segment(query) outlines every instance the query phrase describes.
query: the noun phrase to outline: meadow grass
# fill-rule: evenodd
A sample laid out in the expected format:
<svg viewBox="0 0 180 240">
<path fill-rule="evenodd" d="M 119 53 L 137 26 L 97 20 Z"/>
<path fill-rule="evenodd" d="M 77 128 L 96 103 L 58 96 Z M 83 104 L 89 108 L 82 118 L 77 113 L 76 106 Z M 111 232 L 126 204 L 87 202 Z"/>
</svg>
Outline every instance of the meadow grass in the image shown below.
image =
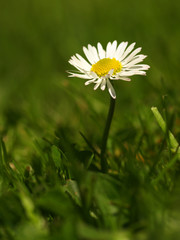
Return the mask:
<svg viewBox="0 0 180 240">
<path fill-rule="evenodd" d="M 11 240 L 39 240 L 43 239 L 52 240 L 147 240 L 169 240 L 180 239 L 180 179 L 179 175 L 180 167 L 179 145 L 180 141 L 179 78 L 179 48 L 180 37 L 178 28 L 180 4 L 176 1 L 149 0 L 145 1 L 89 1 L 64 1 L 27 1 L 19 0 L 18 2 L 10 1 L 0 1 L 0 27 L 2 35 L 0 39 L 0 166 L 0 239 Z M 149 55 L 145 62 L 151 66 L 146 77 L 135 76 L 130 83 L 118 81 L 114 85 L 117 95 L 115 112 L 107 144 L 106 156 L 109 168 L 107 174 L 101 173 L 100 158 L 101 140 L 108 110 L 109 96 L 107 92 L 93 91 L 91 85 L 86 87 L 82 79 L 68 79 L 66 70 L 72 69 L 67 60 L 76 52 L 82 54 L 82 47 L 89 43 L 94 45 L 99 41 L 105 46 L 107 42 L 115 40 L 120 41 L 137 42 L 137 47 L 143 46 L 143 54 Z"/>
</svg>

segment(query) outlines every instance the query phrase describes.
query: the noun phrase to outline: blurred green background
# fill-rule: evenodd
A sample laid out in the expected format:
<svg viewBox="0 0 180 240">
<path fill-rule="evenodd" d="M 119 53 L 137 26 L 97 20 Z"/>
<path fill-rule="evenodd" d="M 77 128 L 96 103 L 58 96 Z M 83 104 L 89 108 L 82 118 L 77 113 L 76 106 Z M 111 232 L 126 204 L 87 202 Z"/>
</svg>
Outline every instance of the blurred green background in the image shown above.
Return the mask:
<svg viewBox="0 0 180 240">
<path fill-rule="evenodd" d="M 96 45 L 99 40 L 105 48 L 108 41 L 118 40 L 118 44 L 122 41 L 135 42 L 137 47 L 142 46 L 142 53 L 149 56 L 144 62 L 151 66 L 146 77 L 138 76 L 132 77 L 132 82 L 128 83 L 121 81 L 116 82 L 117 102 L 113 129 L 121 129 L 129 124 L 138 126 L 139 113 L 142 118 L 151 119 L 152 115 L 150 111 L 151 106 L 160 106 L 162 95 L 168 95 L 168 101 L 178 114 L 179 94 L 180 31 L 178 25 L 180 21 L 180 5 L 179 1 L 156 0 L 136 1 L 129 0 L 125 1 L 111 0 L 112 1 L 96 0 L 87 1 L 57 0 L 50 1 L 44 0 L 20 0 L 16 1 L 10 0 L 0 0 L 0 117 L 0 126 L 1 136 L 5 137 L 10 152 L 23 150 L 26 155 L 26 146 L 30 144 L 29 138 L 52 135 L 56 128 L 70 129 L 74 141 L 80 141 L 79 131 L 83 131 L 95 142 L 100 136 L 103 128 L 109 100 L 109 94 L 100 90 L 94 91 L 92 85 L 85 87 L 82 79 L 68 78 L 67 70 L 74 69 L 68 62 L 69 58 L 76 53 L 83 54 L 82 47 L 88 44 Z M 153 125 L 149 121 L 150 129 Z M 93 133 L 96 126 L 96 134 Z"/>
<path fill-rule="evenodd" d="M 138 239 L 176 239 L 173 234 L 179 233 L 179 188 L 179 164 L 175 167 L 166 172 L 164 168 L 173 158 L 165 143 L 164 136 L 150 110 L 152 106 L 157 106 L 160 110 L 165 109 L 165 116 L 170 128 L 180 143 L 180 100 L 179 95 L 180 87 L 179 74 L 180 52 L 180 1 L 172 0 L 128 0 L 124 1 L 118 0 L 78 0 L 74 1 L 70 0 L 0 0 L 0 129 L 2 161 L 6 166 L 8 170 L 5 174 L 4 183 L 9 178 L 7 188 L 0 179 L 0 221 L 5 227 L 5 236 L 13 224 L 18 221 L 18 228 L 17 239 L 32 239 L 31 233 L 33 228 L 30 223 L 26 229 L 27 219 L 39 222 L 43 219 L 48 224 L 49 234 L 56 232 L 51 239 L 57 239 L 56 234 L 62 234 L 62 239 L 72 239 L 75 229 L 70 234 L 69 229 L 75 228 L 74 221 L 85 219 L 83 223 L 89 223 L 93 219 L 92 227 L 106 229 L 115 229 L 122 225 L 124 230 L 137 232 L 148 228 L 149 237 Z M 136 42 L 136 47 L 142 47 L 142 54 L 148 55 L 144 62 L 152 67 L 147 72 L 147 76 L 133 76 L 131 82 L 118 81 L 114 84 L 117 95 L 117 102 L 108 145 L 108 153 L 112 161 L 112 169 L 119 169 L 118 182 L 108 176 L 85 170 L 77 165 L 77 180 L 79 189 L 84 189 L 84 205 L 78 207 L 75 212 L 71 211 L 75 204 L 64 193 L 65 189 L 74 194 L 74 198 L 78 201 L 78 197 L 71 188 L 76 187 L 76 183 L 70 181 L 60 188 L 58 171 L 60 155 L 59 143 L 55 135 L 60 132 L 80 149 L 88 149 L 87 144 L 79 133 L 83 132 L 98 151 L 109 104 L 109 95 L 108 91 L 93 90 L 93 85 L 85 86 L 83 79 L 69 78 L 66 71 L 74 68 L 67 62 L 76 52 L 83 56 L 82 47 L 88 44 L 95 45 L 100 41 L 105 49 L 107 42 L 115 40 L 119 43 L 123 41 Z M 88 196 L 93 196 L 97 204 L 93 210 L 97 215 L 102 212 L 103 219 L 91 216 L 90 220 L 86 218 L 89 213 L 88 206 L 92 206 Z M 95 239 L 86 237 L 89 233 L 96 235 L 91 228 L 86 231 L 86 226 L 82 225 L 83 233 L 82 239 Z M 14 183 L 9 173 L 9 162 L 12 169 L 18 176 Z M 120 209 L 114 221 L 114 209 L 109 202 L 115 197 L 115 209 Z M 152 177 L 160 176 L 158 184 L 151 184 Z M 92 179 L 97 179 L 97 185 L 95 193 L 91 192 L 94 187 Z M 105 238 L 106 233 L 98 238 L 112 240 L 112 236 Z M 64 176 L 67 169 L 65 164 L 63 176 L 67 180 L 69 176 Z M 170 233 L 166 238 L 162 235 L 162 231 Z M 8 164 L 3 161 L 3 157 L 8 159 Z M 45 239 L 38 237 L 39 231 L 34 239 Z M 44 191 L 49 193 L 44 199 Z M 47 214 L 55 212 L 55 217 Z M 41 151 L 37 146 L 40 141 Z M 30 164 L 35 172 L 32 174 Z M 175 189 L 173 193 L 171 198 L 171 189 Z M 66 209 L 60 205 L 62 201 Z M 115 240 L 120 238 L 113 235 Z M 51 162 L 52 158 L 56 166 Z M 68 220 L 63 223 L 62 219 Z M 36 210 L 34 214 L 33 205 Z M 46 143 L 41 140 L 46 139 Z M 46 145 L 49 140 L 50 144 Z"/>
<path fill-rule="evenodd" d="M 0 129 L 2 137 L 13 135 L 13 130 L 20 131 L 25 129 L 33 132 L 33 136 L 52 134 L 56 126 L 71 128 L 77 138 L 79 137 L 79 130 L 87 132 L 93 136 L 94 125 L 98 124 L 96 135 L 101 135 L 109 99 L 108 93 L 100 90 L 94 91 L 92 85 L 84 87 L 84 80 L 68 78 L 67 70 L 74 68 L 68 62 L 69 58 L 76 53 L 83 54 L 82 47 L 88 44 L 96 45 L 99 40 L 105 48 L 108 41 L 118 40 L 118 44 L 122 41 L 135 42 L 137 47 L 142 46 L 142 53 L 149 56 L 144 62 L 152 66 L 145 77 L 138 76 L 132 77 L 132 83 L 118 81 L 115 86 L 117 94 L 117 102 L 115 118 L 120 129 L 129 119 L 134 118 L 134 124 L 137 117 L 137 110 L 140 109 L 151 118 L 150 107 L 160 103 L 162 95 L 167 94 L 172 102 L 176 101 L 176 107 L 179 102 L 178 96 L 180 87 L 179 78 L 180 46 L 180 33 L 178 25 L 180 21 L 180 1 L 155 0 L 123 1 L 113 0 L 109 1 L 99 0 L 78 1 L 66 0 L 29 0 L 25 1 L 1 0 L 0 5 L 0 121 Z M 12 146 L 17 144 L 18 133 Z M 20 145 L 25 143 L 24 135 Z"/>
</svg>

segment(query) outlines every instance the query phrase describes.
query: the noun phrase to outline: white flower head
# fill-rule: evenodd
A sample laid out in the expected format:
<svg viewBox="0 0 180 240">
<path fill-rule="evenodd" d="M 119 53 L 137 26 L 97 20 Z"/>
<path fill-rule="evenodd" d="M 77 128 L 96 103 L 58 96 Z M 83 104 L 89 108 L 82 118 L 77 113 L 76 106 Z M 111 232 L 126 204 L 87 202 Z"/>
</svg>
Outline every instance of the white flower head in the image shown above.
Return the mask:
<svg viewBox="0 0 180 240">
<path fill-rule="evenodd" d="M 135 42 L 128 46 L 128 42 L 121 42 L 117 47 L 117 41 L 112 42 L 114 43 L 108 42 L 107 46 L 105 51 L 100 43 L 97 44 L 97 48 L 89 44 L 87 48 L 83 47 L 84 54 L 86 55 L 88 62 L 83 57 L 78 54 L 74 54 L 68 62 L 75 67 L 78 71 L 77 73 L 69 72 L 71 77 L 76 77 L 86 79 L 85 85 L 89 85 L 90 83 L 94 83 L 94 91 L 99 87 L 103 90 L 107 87 L 110 94 L 112 98 L 116 99 L 116 94 L 114 89 L 111 83 L 111 80 L 118 80 L 131 81 L 130 76 L 137 75 L 146 75 L 145 70 L 149 70 L 150 66 L 145 64 L 139 64 L 148 56 L 140 54 L 141 48 L 134 49 Z"/>
</svg>

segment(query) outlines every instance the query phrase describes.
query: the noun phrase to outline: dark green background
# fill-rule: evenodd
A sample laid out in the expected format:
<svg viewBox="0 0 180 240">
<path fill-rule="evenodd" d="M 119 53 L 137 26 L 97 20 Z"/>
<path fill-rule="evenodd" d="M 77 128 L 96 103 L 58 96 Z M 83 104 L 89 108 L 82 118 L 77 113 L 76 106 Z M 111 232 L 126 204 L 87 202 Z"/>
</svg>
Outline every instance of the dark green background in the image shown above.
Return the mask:
<svg viewBox="0 0 180 240">
<path fill-rule="evenodd" d="M 50 1 L 44 0 L 15 1 L 11 0 L 0 0 L 0 116 L 0 129 L 3 137 L 8 135 L 8 131 L 16 131 L 20 128 L 26 128 L 36 136 L 45 136 L 54 132 L 57 125 L 61 128 L 72 128 L 75 140 L 79 137 L 79 130 L 86 132 L 94 138 L 101 135 L 104 124 L 109 96 L 108 91 L 93 90 L 93 85 L 84 86 L 84 79 L 69 78 L 66 71 L 74 68 L 68 62 L 69 58 L 76 53 L 83 55 L 82 47 L 89 44 L 95 45 L 100 41 L 105 49 L 107 42 L 115 40 L 120 41 L 136 42 L 137 47 L 142 46 L 142 54 L 148 55 L 144 62 L 152 66 L 145 76 L 132 76 L 132 82 L 116 81 L 115 88 L 117 95 L 117 104 L 115 113 L 114 128 L 122 128 L 127 125 L 129 120 L 134 119 L 133 125 L 137 125 L 136 120 L 140 111 L 143 118 L 151 118 L 150 106 L 160 106 L 162 95 L 167 95 L 172 107 L 176 107 L 179 102 L 179 93 L 180 85 L 179 80 L 180 44 L 179 17 L 180 6 L 179 1 L 154 0 L 138 1 L 129 0 L 125 1 L 114 0 L 110 1 L 98 0 L 87 1 L 57 0 Z M 96 134 L 93 134 L 95 126 L 97 126 Z"/>
<path fill-rule="evenodd" d="M 57 0 L 50 1 L 44 0 L 31 0 L 5 1 L 1 0 L 0 5 L 0 93 L 0 100 L 1 109 L 7 109 L 7 107 L 21 112 L 22 108 L 28 111 L 35 111 L 35 108 L 45 108 L 49 111 L 53 112 L 51 116 L 54 120 L 54 114 L 58 118 L 57 114 L 61 111 L 69 112 L 75 116 L 77 112 L 73 110 L 74 101 L 66 94 L 66 89 L 71 86 L 71 93 L 77 100 L 78 96 L 73 91 L 73 87 L 84 95 L 88 95 L 93 100 L 94 98 L 99 99 L 101 103 L 106 102 L 107 97 L 107 93 L 103 93 L 99 90 L 93 91 L 93 86 L 84 87 L 84 80 L 74 79 L 68 79 L 66 71 L 73 68 L 68 63 L 70 56 L 76 53 L 83 54 L 82 47 L 88 44 L 96 45 L 99 40 L 105 48 L 108 41 L 117 40 L 119 44 L 121 41 L 136 42 L 137 47 L 142 46 L 142 53 L 148 55 L 148 58 L 144 61 L 152 67 L 148 72 L 146 77 L 132 77 L 132 83 L 126 83 L 119 81 L 116 85 L 116 90 L 118 93 L 118 101 L 123 105 L 128 103 L 129 108 L 138 103 L 142 104 L 146 103 L 147 107 L 157 104 L 157 96 L 155 91 L 157 90 L 164 94 L 163 89 L 167 86 L 175 92 L 179 87 L 179 51 L 180 33 L 178 25 L 180 21 L 179 13 L 180 9 L 179 1 L 154 0 L 138 1 L 120 1 L 114 0 L 110 1 L 98 0 L 87 1 Z M 69 117 L 69 113 L 63 117 L 62 122 Z"/>
</svg>

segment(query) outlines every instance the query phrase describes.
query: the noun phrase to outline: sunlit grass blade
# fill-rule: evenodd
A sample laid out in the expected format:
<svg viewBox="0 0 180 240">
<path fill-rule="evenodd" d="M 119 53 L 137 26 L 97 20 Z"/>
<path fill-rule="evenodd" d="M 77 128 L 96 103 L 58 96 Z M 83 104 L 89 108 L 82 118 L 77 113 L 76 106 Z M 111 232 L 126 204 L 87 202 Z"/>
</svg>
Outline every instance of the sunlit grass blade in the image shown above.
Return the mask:
<svg viewBox="0 0 180 240">
<path fill-rule="evenodd" d="M 168 140 L 170 147 L 173 153 L 174 152 L 178 152 L 176 153 L 180 154 L 180 149 L 179 144 L 174 136 L 171 131 L 167 129 L 167 125 L 166 122 L 165 122 L 157 108 L 158 107 L 152 107 L 151 109 L 159 125 L 165 134 L 167 134 L 168 138 Z"/>
</svg>

